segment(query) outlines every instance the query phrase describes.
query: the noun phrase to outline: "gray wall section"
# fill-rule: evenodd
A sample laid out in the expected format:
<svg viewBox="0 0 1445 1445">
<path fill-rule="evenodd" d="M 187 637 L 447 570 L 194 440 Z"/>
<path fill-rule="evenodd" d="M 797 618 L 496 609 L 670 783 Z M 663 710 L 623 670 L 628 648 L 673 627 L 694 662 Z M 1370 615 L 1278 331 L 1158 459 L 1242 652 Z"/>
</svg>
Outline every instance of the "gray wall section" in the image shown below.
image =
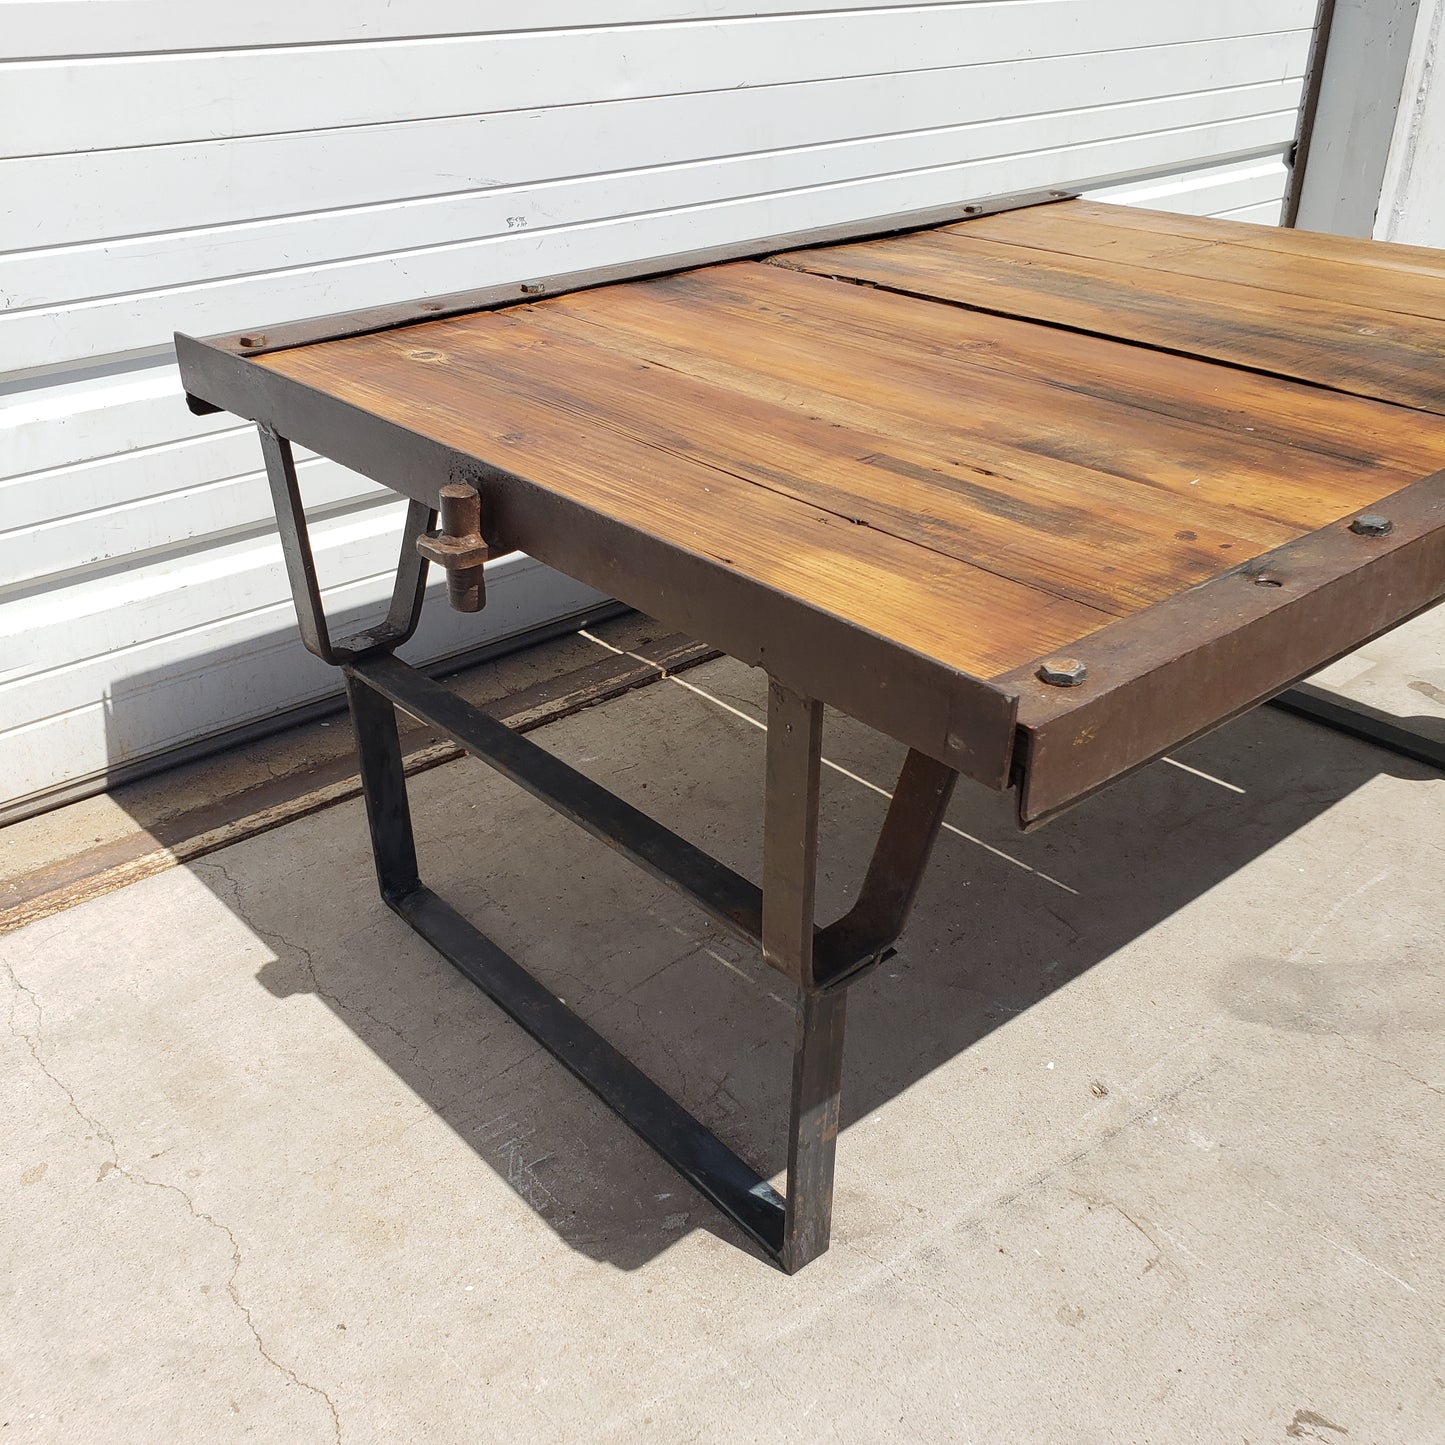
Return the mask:
<svg viewBox="0 0 1445 1445">
<path fill-rule="evenodd" d="M 1418 246 L 1445 248 L 1445 189 L 1439 181 L 1445 168 L 1445 94 L 1436 83 L 1445 51 L 1445 0 L 1422 0 L 1389 158 L 1374 232 L 1376 238 Z"/>
<path fill-rule="evenodd" d="M 1296 223 L 1297 227 L 1365 238 L 1372 235 L 1420 0 L 1336 0 L 1335 13 Z"/>
</svg>

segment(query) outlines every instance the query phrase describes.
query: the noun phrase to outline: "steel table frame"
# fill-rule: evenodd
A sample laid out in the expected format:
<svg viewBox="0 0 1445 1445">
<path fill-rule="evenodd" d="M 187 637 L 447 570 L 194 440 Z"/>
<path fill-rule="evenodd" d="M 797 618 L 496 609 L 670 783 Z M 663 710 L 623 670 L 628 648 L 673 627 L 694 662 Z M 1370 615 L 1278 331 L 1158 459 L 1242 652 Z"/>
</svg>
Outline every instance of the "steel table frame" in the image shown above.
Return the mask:
<svg viewBox="0 0 1445 1445">
<path fill-rule="evenodd" d="M 264 424 L 260 434 L 303 643 L 320 658 L 342 668 L 353 725 L 379 889 L 386 904 L 523 1027 L 789 1274 L 826 1250 L 830 1234 L 835 1146 L 838 1129 L 847 987 L 884 956 L 906 922 L 956 782 L 957 772 L 917 751 L 908 752 L 857 900 L 846 914 L 821 929 L 814 921 L 823 704 L 770 679 L 766 762 L 763 883 L 760 888 L 533 743 L 394 656 L 393 649 L 412 636 L 420 615 L 428 566 L 414 544 L 435 522 L 434 510 L 414 500 L 408 510 L 391 607 L 382 626 L 333 641 L 324 615 L 290 443 Z M 785 1197 L 551 992 L 420 880 L 396 718 L 398 705 L 686 897 L 715 921 L 761 948 L 766 959 L 795 983 L 797 999 Z"/>
<path fill-rule="evenodd" d="M 758 886 L 394 656 L 419 621 L 428 567 L 415 542 L 435 525 L 438 478 L 487 484 L 487 472 L 460 474 L 447 451 L 411 437 L 400 446 L 391 431 L 349 407 L 321 420 L 294 386 L 272 394 L 244 359 L 270 351 L 796 246 L 877 235 L 1060 198 L 1051 192 L 906 215 L 596 271 L 289 325 L 239 337 L 176 340 L 184 374 L 240 397 L 244 413 L 257 421 L 301 637 L 308 650 L 343 672 L 354 729 L 378 884 L 385 903 L 521 1025 L 789 1274 L 824 1252 L 829 1242 L 847 988 L 889 952 L 907 919 L 966 754 L 950 754 L 947 762 L 911 745 L 856 901 L 847 914 L 820 928 L 814 913 L 823 704 L 806 690 L 818 664 L 781 648 L 769 671 L 762 886 Z M 420 879 L 397 728 L 396 707 L 418 718 L 688 898 L 721 925 L 755 945 L 797 989 L 786 1197 Z M 281 432 L 288 414 L 320 428 L 337 458 L 411 494 L 391 604 L 382 624 L 333 640 L 323 609 L 290 442 Z M 1297 688 L 1273 700 L 1323 723 L 1440 766 L 1442 749 L 1349 703 Z M 993 709 L 987 696 L 954 698 L 979 728 L 1013 730 L 1014 714 Z M 854 656 L 870 662 L 874 638 L 854 631 Z M 187 403 L 200 414 L 220 408 L 188 389 Z M 914 743 L 902 719 L 886 718 L 899 740 Z M 758 597 L 740 593 L 733 604 L 756 613 Z M 916 658 L 889 658 L 895 668 L 912 669 Z M 973 776 L 1006 787 L 1009 777 Z"/>
</svg>

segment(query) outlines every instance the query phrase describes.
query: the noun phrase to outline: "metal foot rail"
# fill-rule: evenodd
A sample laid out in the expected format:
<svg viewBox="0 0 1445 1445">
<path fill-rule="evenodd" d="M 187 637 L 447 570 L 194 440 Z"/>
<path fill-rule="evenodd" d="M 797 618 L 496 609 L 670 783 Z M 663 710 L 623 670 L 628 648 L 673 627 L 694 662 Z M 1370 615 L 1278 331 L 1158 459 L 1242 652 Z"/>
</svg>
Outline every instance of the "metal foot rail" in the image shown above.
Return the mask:
<svg viewBox="0 0 1445 1445">
<path fill-rule="evenodd" d="M 1299 684 L 1270 700 L 1272 705 L 1296 715 L 1438 769 L 1445 771 L 1445 743 L 1403 726 L 1388 714 L 1310 684 Z"/>
</svg>

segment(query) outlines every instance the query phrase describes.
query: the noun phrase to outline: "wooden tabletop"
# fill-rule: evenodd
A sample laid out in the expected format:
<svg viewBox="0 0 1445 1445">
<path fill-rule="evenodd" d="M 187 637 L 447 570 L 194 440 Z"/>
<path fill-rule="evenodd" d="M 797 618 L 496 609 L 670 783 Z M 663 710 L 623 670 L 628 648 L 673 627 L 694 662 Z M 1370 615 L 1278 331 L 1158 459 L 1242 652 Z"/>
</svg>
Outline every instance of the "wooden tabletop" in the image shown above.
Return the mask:
<svg viewBox="0 0 1445 1445">
<path fill-rule="evenodd" d="M 812 618 L 830 619 L 829 650 L 856 644 L 864 681 L 814 691 L 995 785 L 1021 780 L 1026 821 L 1048 813 L 1445 595 L 1445 517 L 1437 474 L 1445 467 L 1445 256 L 1435 252 L 1068 200 L 859 243 L 774 254 L 263 353 L 246 363 L 528 486 L 482 488 L 495 546 L 514 545 L 767 666 L 807 650 L 784 639 Z M 723 590 L 714 616 L 685 596 L 715 571 L 789 603 L 740 633 L 722 613 L 752 605 Z M 1086 682 L 1066 689 L 1039 682 L 1040 661 L 1063 655 L 1086 663 Z M 1349 520 L 1382 507 L 1392 514 L 1387 537 L 1350 532 Z M 970 739 L 965 725 L 986 693 L 1008 704 Z M 954 678 L 972 685 L 966 704 L 924 705 Z M 449 479 L 388 476 L 371 472 L 415 496 Z M 692 565 L 659 595 L 658 556 Z M 908 658 L 912 684 L 892 683 L 879 657 Z M 909 706 L 928 719 L 910 731 L 897 723 Z M 606 543 L 587 531 L 588 518 L 608 519 Z"/>
</svg>

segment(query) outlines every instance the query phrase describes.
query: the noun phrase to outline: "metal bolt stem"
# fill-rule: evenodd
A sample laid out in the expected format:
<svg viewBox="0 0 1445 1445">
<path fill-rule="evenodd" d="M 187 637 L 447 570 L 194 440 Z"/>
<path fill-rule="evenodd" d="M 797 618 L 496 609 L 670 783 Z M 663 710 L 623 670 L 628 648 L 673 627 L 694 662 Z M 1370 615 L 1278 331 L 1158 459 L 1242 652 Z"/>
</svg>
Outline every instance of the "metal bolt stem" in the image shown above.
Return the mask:
<svg viewBox="0 0 1445 1445">
<path fill-rule="evenodd" d="M 485 604 L 484 564 L 488 556 L 488 548 L 480 533 L 480 497 L 477 489 L 465 483 L 448 483 L 439 492 L 441 531 L 418 537 L 416 545 L 420 554 L 447 571 L 449 604 L 457 611 L 478 612 Z"/>
</svg>

